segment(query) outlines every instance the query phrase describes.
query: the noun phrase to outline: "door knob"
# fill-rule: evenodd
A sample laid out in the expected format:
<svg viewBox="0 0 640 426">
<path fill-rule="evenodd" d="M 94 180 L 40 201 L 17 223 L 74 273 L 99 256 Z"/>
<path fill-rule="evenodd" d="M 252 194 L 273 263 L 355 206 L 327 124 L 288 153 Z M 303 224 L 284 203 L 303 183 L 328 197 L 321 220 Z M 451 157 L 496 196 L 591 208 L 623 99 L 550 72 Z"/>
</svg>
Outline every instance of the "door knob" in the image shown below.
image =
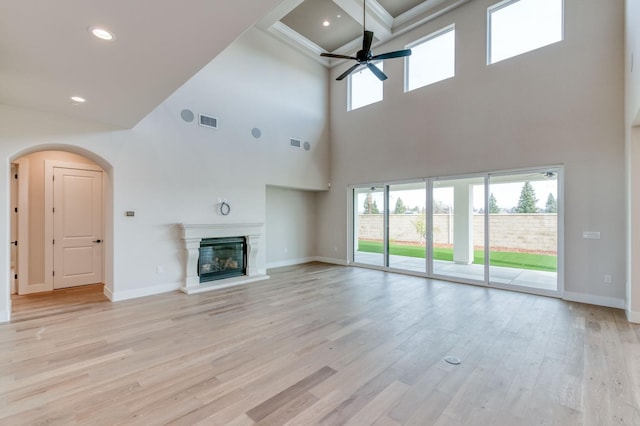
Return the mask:
<svg viewBox="0 0 640 426">
<path fill-rule="evenodd" d="M 96 243 L 100 243 L 103 241 L 99 239 L 92 242 Z"/>
</svg>

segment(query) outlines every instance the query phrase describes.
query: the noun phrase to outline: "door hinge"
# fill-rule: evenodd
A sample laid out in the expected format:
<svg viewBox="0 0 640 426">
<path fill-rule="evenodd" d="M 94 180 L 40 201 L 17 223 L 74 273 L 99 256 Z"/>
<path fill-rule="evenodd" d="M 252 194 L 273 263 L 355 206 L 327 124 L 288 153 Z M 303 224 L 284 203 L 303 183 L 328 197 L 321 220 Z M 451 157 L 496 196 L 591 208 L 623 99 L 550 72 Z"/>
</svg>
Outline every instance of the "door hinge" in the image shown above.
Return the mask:
<svg viewBox="0 0 640 426">
<path fill-rule="evenodd" d="M 52 212 L 55 213 L 55 208 L 52 208 Z"/>
<path fill-rule="evenodd" d="M 14 208 L 15 213 L 17 213 L 18 212 L 18 208 L 16 208 L 18 207 Z"/>
<path fill-rule="evenodd" d="M 52 244 L 55 244 L 55 240 L 56 239 L 52 240 Z"/>
<path fill-rule="evenodd" d="M 15 174 L 14 177 L 17 181 L 18 178 L 18 174 Z"/>
<path fill-rule="evenodd" d="M 18 280 L 16 279 L 18 279 L 18 275 L 16 273 L 14 276 L 14 279 Z"/>
<path fill-rule="evenodd" d="M 18 246 L 18 241 L 16 240 L 14 241 L 12 241 L 11 244 L 17 246 Z"/>
<path fill-rule="evenodd" d="M 52 271 L 52 275 L 55 276 L 55 271 Z"/>
</svg>

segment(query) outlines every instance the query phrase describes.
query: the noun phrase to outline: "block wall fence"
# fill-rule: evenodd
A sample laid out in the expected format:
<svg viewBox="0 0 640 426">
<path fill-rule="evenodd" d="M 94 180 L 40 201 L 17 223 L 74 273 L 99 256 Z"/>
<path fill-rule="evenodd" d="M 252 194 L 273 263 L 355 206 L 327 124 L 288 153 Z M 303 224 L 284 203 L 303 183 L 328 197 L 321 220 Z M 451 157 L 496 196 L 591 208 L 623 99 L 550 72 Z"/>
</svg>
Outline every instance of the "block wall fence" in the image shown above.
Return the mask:
<svg viewBox="0 0 640 426">
<path fill-rule="evenodd" d="M 489 215 L 490 225 L 490 246 L 494 249 L 505 251 L 519 251 L 554 254 L 557 250 L 557 214 L 539 213 L 537 214 L 493 214 Z M 424 243 L 424 236 L 419 234 L 417 225 L 422 215 L 412 214 L 389 214 L 390 240 L 396 243 L 419 244 Z M 383 239 L 383 214 L 360 214 L 358 218 L 358 234 L 361 239 L 379 241 Z M 434 244 L 441 246 L 453 245 L 454 229 L 453 215 L 445 214 L 433 214 L 433 230 Z M 482 247 L 484 243 L 484 215 L 473 215 L 473 242 L 475 247 Z"/>
</svg>

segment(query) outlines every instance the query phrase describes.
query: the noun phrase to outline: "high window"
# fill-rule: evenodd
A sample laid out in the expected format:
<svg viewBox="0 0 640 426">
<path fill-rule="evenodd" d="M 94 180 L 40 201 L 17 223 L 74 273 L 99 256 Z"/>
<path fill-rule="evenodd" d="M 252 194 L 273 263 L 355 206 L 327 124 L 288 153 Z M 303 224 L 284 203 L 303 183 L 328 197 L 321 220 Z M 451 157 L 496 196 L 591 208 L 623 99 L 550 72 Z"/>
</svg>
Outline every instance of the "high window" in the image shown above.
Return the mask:
<svg viewBox="0 0 640 426">
<path fill-rule="evenodd" d="M 405 59 L 405 68 L 406 72 L 405 85 L 405 91 L 409 91 L 455 76 L 455 27 L 452 25 L 428 36 L 406 47 L 412 49 L 412 55 Z"/>
<path fill-rule="evenodd" d="M 488 8 L 488 64 L 492 64 L 559 41 L 563 40 L 563 0 L 506 0 Z"/>
<path fill-rule="evenodd" d="M 349 110 L 354 110 L 367 105 L 381 101 L 383 98 L 383 82 L 378 79 L 367 67 L 363 67 L 362 69 L 353 73 L 349 77 Z M 383 71 L 383 62 L 375 62 L 376 67 Z"/>
</svg>

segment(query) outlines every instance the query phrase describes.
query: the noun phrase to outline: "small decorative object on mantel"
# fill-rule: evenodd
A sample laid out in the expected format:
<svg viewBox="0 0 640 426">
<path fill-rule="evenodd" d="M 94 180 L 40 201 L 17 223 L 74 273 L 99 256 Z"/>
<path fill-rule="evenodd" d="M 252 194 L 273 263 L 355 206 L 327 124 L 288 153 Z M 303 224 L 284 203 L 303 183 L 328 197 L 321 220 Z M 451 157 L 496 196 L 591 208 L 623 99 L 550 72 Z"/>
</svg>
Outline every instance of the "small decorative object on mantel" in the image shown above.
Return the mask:
<svg viewBox="0 0 640 426">
<path fill-rule="evenodd" d="M 227 202 L 226 200 L 219 200 L 219 211 L 221 215 L 226 216 L 230 213 L 230 206 Z"/>
</svg>

